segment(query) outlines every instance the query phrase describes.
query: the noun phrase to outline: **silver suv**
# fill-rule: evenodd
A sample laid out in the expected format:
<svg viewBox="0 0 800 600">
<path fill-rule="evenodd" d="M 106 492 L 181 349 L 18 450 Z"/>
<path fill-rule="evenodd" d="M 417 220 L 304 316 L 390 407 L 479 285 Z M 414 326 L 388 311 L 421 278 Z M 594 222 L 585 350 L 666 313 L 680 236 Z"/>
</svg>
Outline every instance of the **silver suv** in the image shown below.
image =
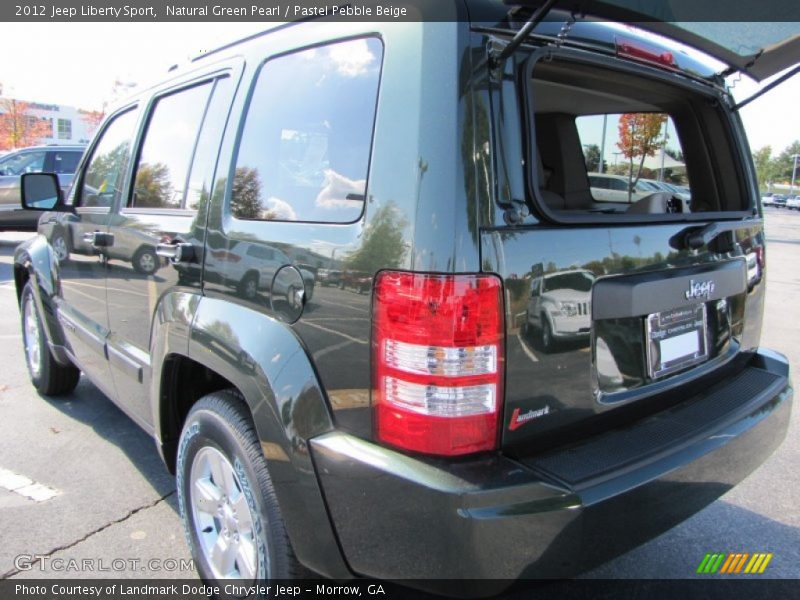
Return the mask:
<svg viewBox="0 0 800 600">
<path fill-rule="evenodd" d="M 0 231 L 14 229 L 35 231 L 40 213 L 22 209 L 20 201 L 20 175 L 27 173 L 47 172 L 57 174 L 62 189 L 65 194 L 70 185 L 85 148 L 79 145 L 35 146 L 11 152 L 0 158 Z"/>
</svg>

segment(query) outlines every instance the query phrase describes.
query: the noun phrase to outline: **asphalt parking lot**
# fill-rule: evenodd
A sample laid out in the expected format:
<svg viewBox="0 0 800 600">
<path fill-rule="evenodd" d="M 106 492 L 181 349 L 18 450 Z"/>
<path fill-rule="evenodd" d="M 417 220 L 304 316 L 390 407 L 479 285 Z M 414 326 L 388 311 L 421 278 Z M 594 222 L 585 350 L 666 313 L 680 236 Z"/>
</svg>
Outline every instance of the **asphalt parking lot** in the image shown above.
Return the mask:
<svg viewBox="0 0 800 600">
<path fill-rule="evenodd" d="M 161 463 L 152 440 L 110 402 L 84 377 L 73 394 L 57 401 L 39 397 L 30 386 L 24 361 L 11 265 L 14 245 L 30 234 L 0 233 L 0 478 L 0 578 L 67 577 L 194 577 L 177 510 L 174 482 Z M 774 578 L 800 578 L 800 441 L 799 410 L 795 410 L 790 431 L 782 447 L 763 467 L 721 499 L 670 532 L 586 575 L 599 578 L 691 578 L 706 552 L 773 552 L 768 574 Z M 787 355 L 796 374 L 800 365 L 800 322 L 794 309 L 800 293 L 800 212 L 766 209 L 768 289 L 762 343 Z M 351 319 L 366 318 L 353 303 Z M 367 343 L 354 338 L 348 343 Z"/>
</svg>

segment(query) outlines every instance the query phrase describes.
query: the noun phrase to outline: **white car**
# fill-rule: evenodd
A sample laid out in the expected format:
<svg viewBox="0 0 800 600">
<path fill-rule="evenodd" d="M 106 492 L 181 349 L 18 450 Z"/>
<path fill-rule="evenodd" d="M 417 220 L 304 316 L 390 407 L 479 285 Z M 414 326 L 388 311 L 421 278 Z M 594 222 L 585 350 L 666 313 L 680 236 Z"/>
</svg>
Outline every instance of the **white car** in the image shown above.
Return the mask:
<svg viewBox="0 0 800 600">
<path fill-rule="evenodd" d="M 542 349 L 547 352 L 553 349 L 558 341 L 573 341 L 588 340 L 591 326 L 591 291 L 595 278 L 592 272 L 582 269 L 577 269 L 542 275 L 532 279 L 531 292 L 526 316 L 528 329 L 537 332 L 537 339 Z"/>
<path fill-rule="evenodd" d="M 774 200 L 773 195 L 772 193 L 767 193 L 761 197 L 762 206 L 774 206 L 775 204 Z"/>
<path fill-rule="evenodd" d="M 628 191 L 629 179 L 624 176 L 602 173 L 588 173 L 591 195 L 595 201 L 603 202 L 628 203 L 629 201 Z M 650 186 L 640 180 L 636 184 L 630 196 L 630 203 L 634 203 L 643 198 L 652 194 L 658 190 L 653 190 Z"/>
<path fill-rule="evenodd" d="M 796 195 L 788 198 L 786 204 L 786 208 L 789 209 L 800 210 L 800 195 Z"/>
</svg>

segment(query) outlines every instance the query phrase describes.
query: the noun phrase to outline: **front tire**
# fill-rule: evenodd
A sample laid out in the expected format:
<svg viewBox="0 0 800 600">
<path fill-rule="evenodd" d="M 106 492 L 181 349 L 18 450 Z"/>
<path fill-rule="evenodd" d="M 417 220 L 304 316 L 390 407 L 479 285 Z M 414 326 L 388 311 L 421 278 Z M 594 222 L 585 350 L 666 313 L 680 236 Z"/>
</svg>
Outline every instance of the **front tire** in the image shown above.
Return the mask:
<svg viewBox="0 0 800 600">
<path fill-rule="evenodd" d="M 540 344 L 543 351 L 550 352 L 554 349 L 555 343 L 553 337 L 552 330 L 546 316 L 542 315 L 542 323 L 540 333 Z"/>
<path fill-rule="evenodd" d="M 143 247 L 137 251 L 133 258 L 132 264 L 136 272 L 145 275 L 151 275 L 158 271 L 160 266 L 159 259 L 154 249 L 147 247 Z"/>
<path fill-rule="evenodd" d="M 20 301 L 20 305 L 22 321 L 22 333 L 27 367 L 32 384 L 42 395 L 53 396 L 63 395 L 72 392 L 77 384 L 81 373 L 73 364 L 61 365 L 55 360 L 46 341 L 42 321 L 38 313 L 33 292 L 32 282 L 28 281 L 23 289 Z"/>
<path fill-rule="evenodd" d="M 260 444 L 242 396 L 236 390 L 227 390 L 205 396 L 194 405 L 187 417 L 179 443 L 177 463 L 177 486 L 180 509 L 187 539 L 200 575 L 206 581 L 229 579 L 256 581 L 267 579 L 289 579 L 302 576 L 303 570 L 296 559 L 288 538 Z"/>
<path fill-rule="evenodd" d="M 54 232 L 51 240 L 51 244 L 54 253 L 59 263 L 69 260 L 70 251 L 69 250 L 69 244 L 65 233 L 63 229 L 59 229 Z"/>
</svg>

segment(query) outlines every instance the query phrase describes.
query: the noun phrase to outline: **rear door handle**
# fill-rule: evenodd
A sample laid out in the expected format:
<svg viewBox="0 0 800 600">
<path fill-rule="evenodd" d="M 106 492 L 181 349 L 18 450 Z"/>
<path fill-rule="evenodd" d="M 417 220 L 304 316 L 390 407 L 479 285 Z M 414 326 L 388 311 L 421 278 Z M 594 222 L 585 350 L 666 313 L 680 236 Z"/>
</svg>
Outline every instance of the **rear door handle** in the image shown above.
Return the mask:
<svg viewBox="0 0 800 600">
<path fill-rule="evenodd" d="M 177 242 L 175 243 L 159 243 L 156 247 L 156 254 L 161 257 L 167 258 L 172 263 L 186 263 L 194 261 L 195 257 L 194 247 L 191 243 L 183 242 Z"/>
<path fill-rule="evenodd" d="M 96 231 L 92 232 L 84 233 L 83 240 L 84 242 L 93 246 L 94 247 L 108 247 L 113 246 L 114 240 L 113 234 L 105 232 Z"/>
</svg>

